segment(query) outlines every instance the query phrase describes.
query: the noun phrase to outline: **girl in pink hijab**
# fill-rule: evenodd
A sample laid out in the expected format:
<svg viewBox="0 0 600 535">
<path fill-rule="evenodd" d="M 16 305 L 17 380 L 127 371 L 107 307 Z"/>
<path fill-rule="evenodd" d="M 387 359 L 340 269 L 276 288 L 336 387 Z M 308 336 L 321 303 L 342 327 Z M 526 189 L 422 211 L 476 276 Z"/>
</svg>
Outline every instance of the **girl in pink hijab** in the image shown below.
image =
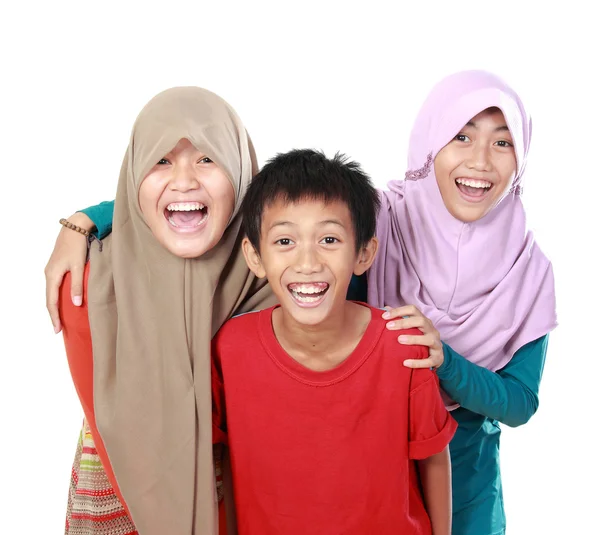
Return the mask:
<svg viewBox="0 0 600 535">
<path fill-rule="evenodd" d="M 538 408 L 538 390 L 544 364 L 549 332 L 556 327 L 555 297 L 552 267 L 527 228 L 521 193 L 531 135 L 531 122 L 518 95 L 497 76 L 481 71 L 466 71 L 449 76 L 435 86 L 421 108 L 411 134 L 406 179 L 391 181 L 382 195 L 382 208 L 378 223 L 379 254 L 368 275 L 368 303 L 378 306 L 404 307 L 390 312 L 390 317 L 407 316 L 407 305 L 413 305 L 432 321 L 444 341 L 444 362 L 427 362 L 438 367 L 438 375 L 450 410 L 460 426 L 451 444 L 453 480 L 453 535 L 496 535 L 506 533 L 499 463 L 500 423 L 514 427 L 525 424 Z M 414 317 L 394 322 L 397 329 L 414 323 Z"/>
</svg>

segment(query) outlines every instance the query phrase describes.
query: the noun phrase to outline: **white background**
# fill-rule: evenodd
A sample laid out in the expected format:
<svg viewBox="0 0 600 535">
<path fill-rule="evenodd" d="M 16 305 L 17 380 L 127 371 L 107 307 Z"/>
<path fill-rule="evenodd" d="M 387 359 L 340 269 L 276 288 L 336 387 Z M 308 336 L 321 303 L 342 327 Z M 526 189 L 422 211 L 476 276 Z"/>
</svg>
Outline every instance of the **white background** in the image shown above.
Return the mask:
<svg viewBox="0 0 600 535">
<path fill-rule="evenodd" d="M 503 430 L 502 463 L 509 534 L 597 533 L 599 463 L 595 429 L 598 397 L 598 327 L 593 315 L 600 298 L 598 272 L 600 117 L 598 73 L 600 46 L 598 24 L 586 2 L 539 3 L 537 9 L 531 1 L 477 2 L 396 2 L 260 1 L 164 2 L 162 6 L 122 0 L 117 4 L 77 2 L 14 2 L 2 5 L 1 56 L 0 176 L 3 202 L 0 346 L 0 478 L 2 489 L 0 534 L 62 534 L 70 470 L 82 416 L 66 365 L 61 336 L 54 336 L 44 305 L 44 268 L 59 230 L 58 219 L 86 206 L 114 197 L 118 173 L 135 115 L 154 94 L 174 85 L 200 85 L 219 93 L 237 109 L 252 136 L 261 160 L 294 147 L 320 147 L 330 155 L 340 149 L 361 162 L 379 186 L 404 175 L 408 135 L 417 111 L 431 86 L 444 75 L 466 68 L 485 68 L 501 75 L 518 90 L 534 117 L 533 142 L 526 176 L 524 198 L 531 227 L 555 268 L 560 326 L 551 336 L 538 413 L 524 428 Z"/>
</svg>

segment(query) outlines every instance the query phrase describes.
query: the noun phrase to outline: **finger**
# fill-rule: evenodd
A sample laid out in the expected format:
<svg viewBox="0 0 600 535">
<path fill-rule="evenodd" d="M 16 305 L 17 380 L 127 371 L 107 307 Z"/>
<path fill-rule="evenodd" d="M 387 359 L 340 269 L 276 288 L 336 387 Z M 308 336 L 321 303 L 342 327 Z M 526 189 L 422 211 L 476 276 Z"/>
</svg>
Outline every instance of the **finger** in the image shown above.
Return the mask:
<svg viewBox="0 0 600 535">
<path fill-rule="evenodd" d="M 83 267 L 74 267 L 71 271 L 71 297 L 72 301 L 75 306 L 82 306 L 83 286 L 83 276 L 84 272 Z"/>
<path fill-rule="evenodd" d="M 403 316 L 422 316 L 421 312 L 416 306 L 412 305 L 404 305 L 406 306 L 398 307 L 395 309 L 397 313 L 402 315 Z"/>
<path fill-rule="evenodd" d="M 57 279 L 54 277 L 47 277 L 46 286 L 46 304 L 54 329 L 54 333 L 58 333 L 62 330 L 58 307 L 58 293 L 61 279 Z"/>
<path fill-rule="evenodd" d="M 390 307 L 385 307 L 387 312 L 383 314 L 384 319 L 393 318 L 399 318 L 413 316 L 422 316 L 421 312 L 413 305 L 408 305 L 394 308 Z"/>
<path fill-rule="evenodd" d="M 403 365 L 407 367 L 417 369 L 428 368 L 432 368 L 436 367 L 434 360 L 430 358 L 425 359 L 408 359 L 403 362 Z"/>
<path fill-rule="evenodd" d="M 403 345 L 415 345 L 424 346 L 428 347 L 432 349 L 438 349 L 437 344 L 437 340 L 432 336 L 428 334 L 423 335 L 402 335 L 398 337 L 398 342 Z"/>
<path fill-rule="evenodd" d="M 427 325 L 427 319 L 421 316 L 416 316 L 412 317 L 394 320 L 387 323 L 386 327 L 391 330 L 397 330 L 414 328 L 418 328 L 425 332 L 424 330 Z"/>
</svg>

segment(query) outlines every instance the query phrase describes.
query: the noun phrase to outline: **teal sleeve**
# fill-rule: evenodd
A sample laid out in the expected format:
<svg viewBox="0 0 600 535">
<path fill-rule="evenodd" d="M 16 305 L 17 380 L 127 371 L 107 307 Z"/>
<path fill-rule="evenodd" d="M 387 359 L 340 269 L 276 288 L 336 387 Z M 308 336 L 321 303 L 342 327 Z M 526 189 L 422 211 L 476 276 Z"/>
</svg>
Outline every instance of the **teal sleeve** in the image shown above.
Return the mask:
<svg viewBox="0 0 600 535">
<path fill-rule="evenodd" d="M 493 372 L 472 363 L 444 344 L 444 363 L 437 370 L 441 386 L 449 396 L 463 407 L 469 410 L 500 422 L 511 427 L 516 427 L 527 422 L 536 411 L 539 403 L 538 397 L 539 387 L 544 366 L 549 335 L 545 336 L 527 344 L 519 349 L 508 364 L 501 370 Z"/>
<path fill-rule="evenodd" d="M 112 229 L 112 223 L 114 208 L 114 200 L 112 201 L 104 201 L 97 205 L 92 206 L 80 211 L 84 213 L 92 220 L 95 225 L 97 230 L 94 234 L 101 240 L 111 233 Z"/>
</svg>

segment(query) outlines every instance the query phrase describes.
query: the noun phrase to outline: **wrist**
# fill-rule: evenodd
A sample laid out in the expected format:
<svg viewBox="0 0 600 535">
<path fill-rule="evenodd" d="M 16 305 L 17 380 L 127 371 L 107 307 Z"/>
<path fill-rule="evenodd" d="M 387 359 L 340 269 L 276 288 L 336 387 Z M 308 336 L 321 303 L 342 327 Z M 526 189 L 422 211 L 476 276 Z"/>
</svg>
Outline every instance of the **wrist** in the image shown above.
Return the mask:
<svg viewBox="0 0 600 535">
<path fill-rule="evenodd" d="M 97 229 L 94 223 L 85 213 L 81 212 L 76 212 L 76 213 L 68 217 L 68 221 L 73 224 L 78 226 L 90 232 L 91 232 Z"/>
<path fill-rule="evenodd" d="M 449 346 L 442 342 L 443 350 L 443 354 L 444 358 L 442 363 L 436 370 L 437 375 L 441 379 L 449 371 L 451 358 L 452 358 L 451 352 Z"/>
</svg>

